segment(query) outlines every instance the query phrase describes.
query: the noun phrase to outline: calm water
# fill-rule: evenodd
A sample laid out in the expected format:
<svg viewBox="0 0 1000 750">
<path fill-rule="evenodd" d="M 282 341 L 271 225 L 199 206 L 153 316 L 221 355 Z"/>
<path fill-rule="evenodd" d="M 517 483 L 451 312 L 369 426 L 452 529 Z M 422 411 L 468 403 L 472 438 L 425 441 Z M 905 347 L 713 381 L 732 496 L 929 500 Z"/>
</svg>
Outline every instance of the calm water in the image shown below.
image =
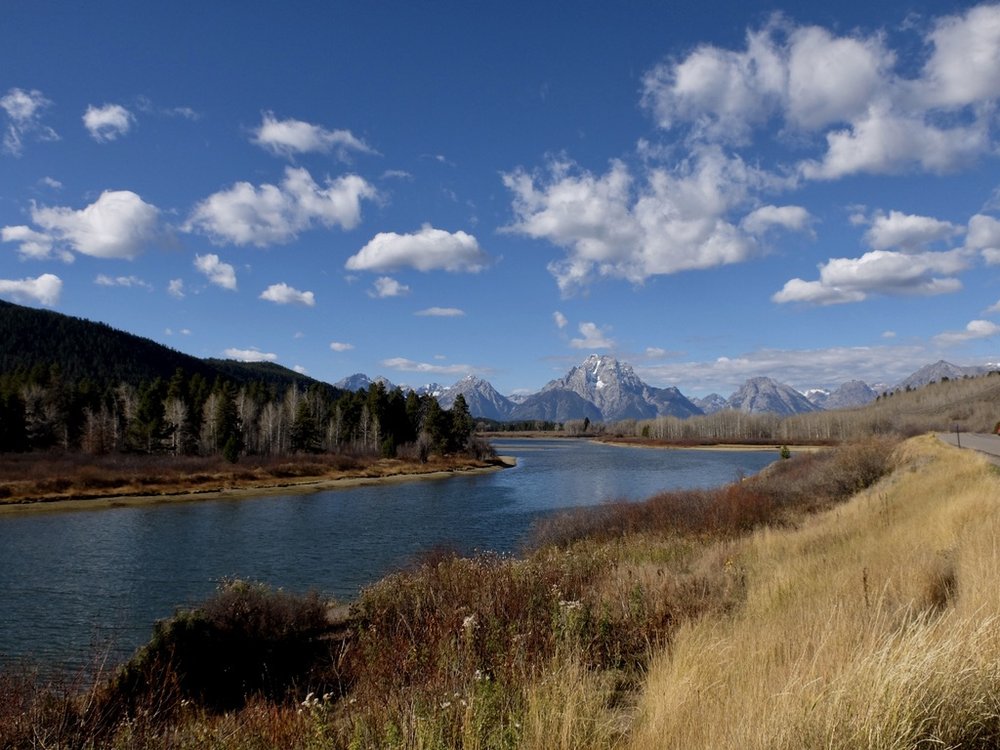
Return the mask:
<svg viewBox="0 0 1000 750">
<path fill-rule="evenodd" d="M 310 494 L 0 517 L 0 664 L 25 658 L 55 668 L 72 668 L 87 664 L 94 654 L 110 649 L 111 661 L 121 660 L 148 639 L 153 621 L 171 615 L 177 606 L 194 604 L 212 593 L 221 579 L 229 577 L 252 579 L 294 591 L 314 590 L 343 600 L 355 597 L 360 587 L 401 566 L 432 546 L 450 546 L 467 553 L 475 550 L 516 551 L 536 517 L 561 509 L 597 504 L 610 499 L 642 499 L 662 489 L 718 485 L 761 469 L 777 457 L 776 452 L 667 451 L 613 447 L 579 441 L 495 441 L 499 453 L 517 456 L 518 467 L 491 474 L 347 489 Z"/>
</svg>

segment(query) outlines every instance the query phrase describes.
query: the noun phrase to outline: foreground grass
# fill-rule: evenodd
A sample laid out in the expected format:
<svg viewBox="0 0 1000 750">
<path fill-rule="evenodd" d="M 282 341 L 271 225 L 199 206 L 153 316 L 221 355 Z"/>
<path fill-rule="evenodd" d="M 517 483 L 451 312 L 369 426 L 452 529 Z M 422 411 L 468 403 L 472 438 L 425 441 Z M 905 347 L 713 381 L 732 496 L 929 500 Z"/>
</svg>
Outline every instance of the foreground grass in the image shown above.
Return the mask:
<svg viewBox="0 0 1000 750">
<path fill-rule="evenodd" d="M 815 517 L 795 531 L 763 529 L 731 546 L 729 560 L 746 582 L 746 601 L 733 615 L 690 621 L 678 631 L 672 645 L 654 659 L 641 699 L 641 717 L 631 745 L 637 748 L 914 748 L 918 747 L 993 748 L 1000 743 L 1000 478 L 980 457 L 945 447 L 929 436 L 909 441 L 900 452 L 900 466 L 892 477 L 831 512 Z"/>
<path fill-rule="evenodd" d="M 924 738 L 973 747 L 995 746 L 1000 645 L 996 624 L 999 512 L 993 510 L 999 480 L 978 459 L 921 439 L 909 442 L 890 459 L 894 445 L 879 440 L 781 462 L 762 475 L 718 490 L 665 493 L 640 504 L 617 504 L 558 517 L 537 530 L 536 549 L 519 559 L 487 555 L 467 559 L 440 552 L 366 589 L 347 616 L 331 621 L 323 601 L 290 597 L 245 583 L 232 584 L 206 605 L 161 624 L 149 645 L 113 678 L 76 692 L 34 688 L 10 675 L 0 681 L 0 747 L 412 748 L 811 747 L 914 747 Z"/>
</svg>

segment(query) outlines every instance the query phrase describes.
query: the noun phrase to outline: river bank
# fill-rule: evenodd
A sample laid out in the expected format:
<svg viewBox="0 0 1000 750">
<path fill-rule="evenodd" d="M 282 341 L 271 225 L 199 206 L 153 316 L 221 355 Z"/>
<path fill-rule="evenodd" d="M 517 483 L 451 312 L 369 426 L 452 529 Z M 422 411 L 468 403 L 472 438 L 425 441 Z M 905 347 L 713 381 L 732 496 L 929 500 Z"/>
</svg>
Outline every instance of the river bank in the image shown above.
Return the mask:
<svg viewBox="0 0 1000 750">
<path fill-rule="evenodd" d="M 487 473 L 515 466 L 516 459 L 504 455 L 486 461 L 471 459 L 437 459 L 426 463 L 380 460 L 355 470 L 338 471 L 334 474 L 298 476 L 293 479 L 263 479 L 253 476 L 253 471 L 235 472 L 221 481 L 198 487 L 184 486 L 182 480 L 174 478 L 169 487 L 153 487 L 139 491 L 125 488 L 120 491 L 73 491 L 71 487 L 60 493 L 18 496 L 12 493 L 0 501 L 0 514 L 86 510 L 166 503 L 170 504 L 220 499 L 233 500 L 281 494 L 300 494 L 380 484 L 442 479 L 459 474 L 468 475 Z"/>
</svg>

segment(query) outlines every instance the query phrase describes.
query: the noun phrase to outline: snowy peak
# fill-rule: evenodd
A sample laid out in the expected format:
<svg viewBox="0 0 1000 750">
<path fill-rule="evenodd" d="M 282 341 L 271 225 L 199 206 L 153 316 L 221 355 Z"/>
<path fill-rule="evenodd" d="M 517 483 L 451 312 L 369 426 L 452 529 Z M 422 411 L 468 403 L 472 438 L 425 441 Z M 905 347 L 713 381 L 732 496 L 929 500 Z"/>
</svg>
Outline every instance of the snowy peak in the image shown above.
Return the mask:
<svg viewBox="0 0 1000 750">
<path fill-rule="evenodd" d="M 470 374 L 446 389 L 437 397 L 442 408 L 451 409 L 459 393 L 464 397 L 471 415 L 476 418 L 483 418 L 501 421 L 509 418 L 514 405 L 511 401 L 499 393 L 488 381 Z"/>
<path fill-rule="evenodd" d="M 367 390 L 374 384 L 381 383 L 387 392 L 394 390 L 396 386 L 386 378 L 382 376 L 378 376 L 373 380 L 363 373 L 356 373 L 340 380 L 334 383 L 334 387 L 341 389 L 355 392 L 361 390 Z"/>
<path fill-rule="evenodd" d="M 819 409 L 802 394 L 788 386 L 766 377 L 755 377 L 750 379 L 729 398 L 729 408 L 747 413 L 769 413 L 785 415 L 818 411 Z"/>
<path fill-rule="evenodd" d="M 727 399 L 716 393 L 712 393 L 702 398 L 692 398 L 691 401 L 696 406 L 706 415 L 727 409 L 729 406 Z"/>
<path fill-rule="evenodd" d="M 986 367 L 978 366 L 965 367 L 956 365 L 940 359 L 938 362 L 924 366 L 912 374 L 896 386 L 893 390 L 898 391 L 918 388 L 947 379 L 961 379 L 967 376 L 976 376 L 986 374 L 990 369 Z"/>
<path fill-rule="evenodd" d="M 859 380 L 853 380 L 842 384 L 836 390 L 829 394 L 822 406 L 826 409 L 841 409 L 862 407 L 876 400 L 878 393 L 864 382 Z"/>
<path fill-rule="evenodd" d="M 701 413 L 699 409 L 674 388 L 659 389 L 649 386 L 638 377 L 631 366 L 612 357 L 594 354 L 570 370 L 564 377 L 549 382 L 538 395 L 569 392 L 595 407 L 603 420 L 610 421 L 633 418 L 637 419 L 650 418 L 663 414 L 685 417 Z M 570 399 L 561 399 L 562 407 L 579 403 Z M 567 418 L 592 417 L 588 409 L 588 413 L 575 414 Z"/>
</svg>

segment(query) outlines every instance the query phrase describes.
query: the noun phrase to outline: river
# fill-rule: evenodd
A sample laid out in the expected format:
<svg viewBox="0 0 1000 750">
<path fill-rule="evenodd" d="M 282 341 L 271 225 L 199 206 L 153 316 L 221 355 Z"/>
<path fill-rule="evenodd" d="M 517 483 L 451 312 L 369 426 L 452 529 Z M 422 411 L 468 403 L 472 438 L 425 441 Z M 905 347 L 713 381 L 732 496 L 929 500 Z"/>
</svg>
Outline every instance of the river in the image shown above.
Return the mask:
<svg viewBox="0 0 1000 750">
<path fill-rule="evenodd" d="M 482 550 L 516 553 L 537 517 L 566 508 L 591 505 L 615 499 L 639 500 L 664 489 L 719 485 L 758 471 L 778 457 L 776 451 L 709 451 L 627 448 L 575 440 L 496 440 L 497 452 L 517 457 L 517 467 L 487 474 L 240 500 L 215 500 L 91 510 L 0 516 L 0 664 L 28 661 L 45 669 L 70 670 L 90 667 L 96 658 L 118 663 L 149 638 L 153 622 L 210 595 L 225 577 L 244 578 L 299 592 L 314 590 L 343 601 L 355 597 L 361 587 L 402 566 L 429 549 L 445 546 L 466 553 Z"/>
</svg>

